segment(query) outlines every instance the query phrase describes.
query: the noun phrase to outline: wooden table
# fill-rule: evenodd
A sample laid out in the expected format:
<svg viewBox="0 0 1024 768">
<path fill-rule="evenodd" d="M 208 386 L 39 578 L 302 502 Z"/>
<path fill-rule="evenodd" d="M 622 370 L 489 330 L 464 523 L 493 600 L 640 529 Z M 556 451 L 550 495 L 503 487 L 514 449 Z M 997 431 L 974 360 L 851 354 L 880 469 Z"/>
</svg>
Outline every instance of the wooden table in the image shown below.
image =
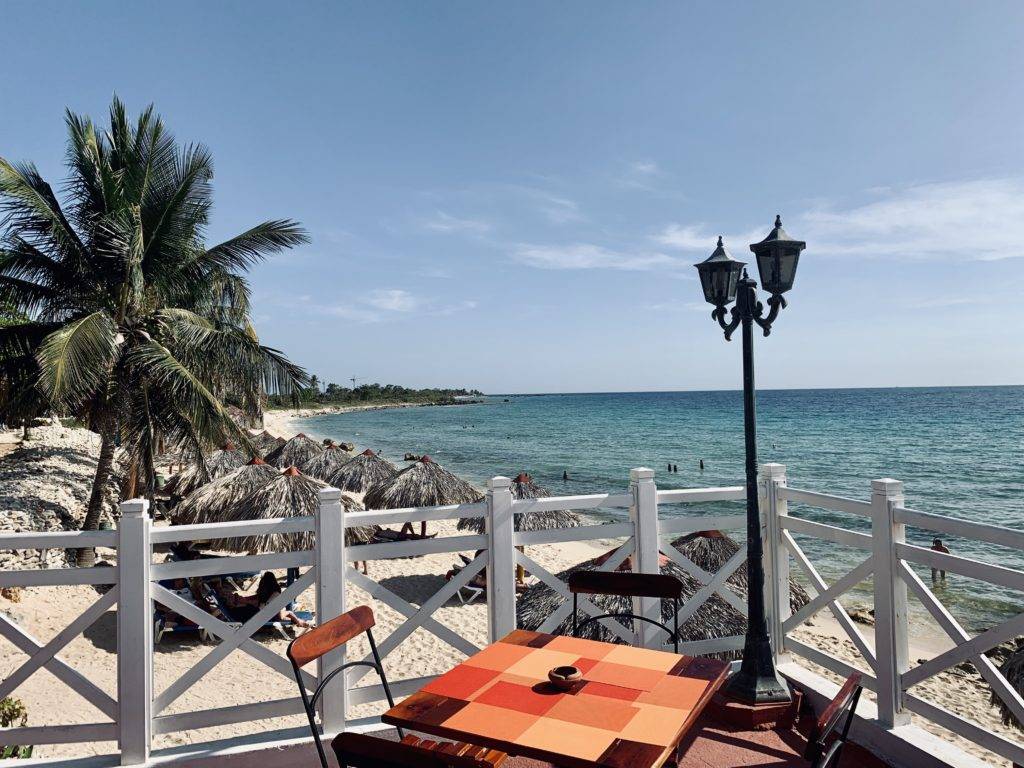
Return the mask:
<svg viewBox="0 0 1024 768">
<path fill-rule="evenodd" d="M 518 630 L 486 648 L 389 710 L 381 719 L 386 723 L 449 739 L 464 741 L 572 768 L 657 768 L 663 765 L 727 675 L 727 662 L 588 640 Z M 550 668 L 565 665 L 577 666 L 584 677 L 566 693 L 555 690 L 546 677 Z"/>
</svg>

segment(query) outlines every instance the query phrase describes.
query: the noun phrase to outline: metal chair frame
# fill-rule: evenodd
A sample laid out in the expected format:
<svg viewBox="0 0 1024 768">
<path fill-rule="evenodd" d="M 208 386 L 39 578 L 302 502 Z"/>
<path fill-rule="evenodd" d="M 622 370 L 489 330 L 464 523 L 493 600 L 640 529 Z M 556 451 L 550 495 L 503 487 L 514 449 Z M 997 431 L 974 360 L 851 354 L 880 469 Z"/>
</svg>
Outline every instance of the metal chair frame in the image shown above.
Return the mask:
<svg viewBox="0 0 1024 768">
<path fill-rule="evenodd" d="M 808 739 L 803 757 L 811 762 L 811 768 L 827 768 L 831 765 L 837 765 L 843 748 L 848 740 L 848 735 L 854 719 L 856 709 L 862 690 L 861 673 L 854 673 L 846 681 L 843 686 L 816 723 Z M 826 746 L 826 740 L 836 729 L 845 712 L 846 716 L 841 731 L 830 745 Z"/>
<path fill-rule="evenodd" d="M 371 630 L 367 628 L 365 632 L 374 658 L 373 662 L 360 660 L 347 662 L 329 673 L 317 686 L 310 697 L 302 680 L 301 669 L 296 662 L 291 652 L 292 646 L 298 638 L 290 642 L 287 651 L 299 689 L 301 698 L 320 760 L 322 768 L 330 768 L 322 742 L 316 718 L 316 705 L 327 685 L 339 674 L 352 667 L 361 666 L 369 667 L 377 673 L 381 681 L 389 708 L 394 708 L 394 701 L 382 664 L 380 655 Z M 397 728 L 399 737 L 404 738 L 403 729 Z M 346 641 L 335 646 L 331 650 L 347 643 Z"/>
<path fill-rule="evenodd" d="M 668 634 L 673 644 L 674 652 L 679 653 L 679 635 L 678 616 L 680 601 L 679 594 L 669 595 L 663 590 L 649 590 L 639 589 L 629 592 L 622 589 L 610 592 L 600 592 L 590 588 L 580 588 L 579 581 L 586 579 L 586 574 L 593 573 L 584 571 L 573 574 L 569 577 L 568 585 L 573 597 L 572 630 L 573 636 L 579 637 L 579 629 L 590 623 L 608 618 L 628 618 L 635 622 L 639 620 L 661 628 Z M 632 597 L 656 597 L 662 599 L 671 599 L 673 603 L 673 627 L 671 628 L 666 624 L 648 617 L 627 612 L 611 613 L 588 617 L 581 622 L 578 617 L 578 595 L 582 592 L 588 594 L 613 594 Z M 619 580 L 626 581 L 633 576 L 645 576 L 641 574 L 620 573 L 618 574 L 601 574 L 605 577 L 614 577 Z M 671 579 L 678 585 L 681 593 L 681 583 L 672 576 L 657 576 L 660 580 Z"/>
</svg>

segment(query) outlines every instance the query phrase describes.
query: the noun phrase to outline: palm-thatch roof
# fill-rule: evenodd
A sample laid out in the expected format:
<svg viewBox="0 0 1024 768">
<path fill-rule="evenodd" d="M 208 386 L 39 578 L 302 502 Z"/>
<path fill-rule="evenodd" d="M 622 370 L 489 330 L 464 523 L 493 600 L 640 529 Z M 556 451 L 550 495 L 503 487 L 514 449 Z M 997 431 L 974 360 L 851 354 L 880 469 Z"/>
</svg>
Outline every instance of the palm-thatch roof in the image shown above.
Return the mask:
<svg viewBox="0 0 1024 768">
<path fill-rule="evenodd" d="M 250 493 L 233 506 L 226 521 L 256 520 L 317 515 L 319 509 L 319 491 L 327 487 L 325 483 L 303 474 L 293 465 L 280 472 L 268 483 Z M 212 546 L 218 549 L 255 554 L 270 552 L 311 550 L 314 543 L 314 535 L 311 531 L 282 534 L 270 534 L 213 541 Z M 345 540 L 347 545 L 367 543 L 373 538 L 374 531 L 371 526 L 346 528 Z M 346 509 L 354 511 L 361 508 L 358 502 L 342 494 L 342 502 Z"/>
<path fill-rule="evenodd" d="M 371 449 L 365 449 L 362 453 L 343 464 L 326 480 L 330 485 L 344 491 L 355 493 L 365 493 L 374 486 L 385 483 L 391 480 L 397 475 L 399 470 L 392 463 L 376 454 Z"/>
<path fill-rule="evenodd" d="M 300 467 L 313 457 L 321 453 L 324 449 L 322 445 L 308 437 L 303 433 L 299 433 L 287 441 L 280 447 L 272 451 L 265 457 L 267 462 L 282 469 L 293 466 Z"/>
<path fill-rule="evenodd" d="M 680 626 L 680 641 L 684 642 L 742 635 L 746 629 L 746 618 L 717 594 L 713 594 L 695 613 Z M 542 582 L 526 588 L 517 601 L 517 626 L 534 631 L 564 603 L 564 598 Z M 703 586 L 697 579 L 666 558 L 661 561 L 661 573 L 676 576 L 683 585 L 682 604 L 693 597 Z M 587 598 L 604 613 L 632 613 L 632 599 L 628 597 L 592 595 Z M 621 642 L 620 638 L 598 622 L 591 622 L 580 629 L 581 636 L 606 642 Z M 597 570 L 603 558 L 595 558 L 556 574 L 563 582 L 574 572 L 582 570 Z M 672 602 L 667 600 L 661 603 L 662 621 L 672 627 Z M 553 634 L 572 634 L 572 618 L 570 614 L 557 628 L 552 630 Z M 740 658 L 740 651 L 717 653 L 718 658 L 729 659 Z M 629 628 L 629 619 L 623 619 L 623 624 Z"/>
<path fill-rule="evenodd" d="M 514 515 L 514 531 L 527 531 L 557 529 L 581 526 L 582 521 L 576 513 L 569 510 L 556 511 Z M 522 472 L 514 479 L 511 485 L 513 499 L 533 499 L 550 497 L 550 492 L 535 483 L 528 473 Z M 483 518 L 464 518 L 458 522 L 458 529 L 481 533 L 485 532 L 485 522 Z"/>
<path fill-rule="evenodd" d="M 442 467 L 426 456 L 401 471 L 389 481 L 371 487 L 364 498 L 366 509 L 394 509 L 410 507 L 433 506 L 477 502 L 483 498 L 482 494 L 470 484 Z"/>
<path fill-rule="evenodd" d="M 714 573 L 721 569 L 739 550 L 741 545 L 726 534 L 712 530 L 688 534 L 673 541 L 672 546 L 690 560 L 709 573 Z M 748 592 L 748 574 L 745 560 L 726 581 L 732 587 L 734 592 L 746 599 Z M 791 579 L 789 592 L 791 612 L 795 613 L 811 600 L 803 587 Z"/>
<path fill-rule="evenodd" d="M 746 618 L 719 595 L 714 593 L 680 628 L 680 642 L 710 639 L 745 634 Z M 680 537 L 671 545 L 706 572 L 715 573 L 739 550 L 740 544 L 718 531 L 705 531 Z M 541 582 L 529 588 L 519 598 L 517 608 L 520 627 L 534 630 L 561 605 L 563 598 Z M 681 605 L 694 596 L 704 585 L 663 554 L 659 559 L 661 573 L 675 575 L 683 585 Z M 591 596 L 591 601 L 605 613 L 632 612 L 631 598 L 611 596 Z M 584 637 L 610 642 L 621 641 L 597 621 L 582 627 Z M 742 566 L 726 581 L 741 598 L 746 599 L 747 591 L 746 567 Z M 795 612 L 810 600 L 804 589 L 791 580 L 790 585 L 791 609 Z M 605 554 L 562 572 L 558 575 L 563 581 L 576 570 L 594 570 L 609 557 Z M 672 601 L 662 601 L 663 622 L 672 626 Z M 553 633 L 568 635 L 571 631 L 571 615 Z M 732 659 L 741 657 L 740 651 L 714 654 L 720 658 Z"/>
<path fill-rule="evenodd" d="M 336 444 L 332 442 L 325 446 L 324 450 L 301 466 L 302 472 L 323 482 L 330 484 L 330 480 L 344 464 L 353 459 L 352 455 Z"/>
<path fill-rule="evenodd" d="M 1017 638 L 1016 640 L 996 647 L 985 654 L 994 661 L 998 661 L 998 656 L 1006 654 L 999 666 L 999 670 L 1009 683 L 1020 695 L 1024 696 L 1024 638 Z M 1004 702 L 1002 698 L 993 691 L 990 698 L 991 703 L 999 707 L 1004 725 L 1011 725 L 1024 731 L 1024 723 L 1020 722 Z M 1013 644 L 1017 645 L 1014 650 L 1010 650 Z"/>
<path fill-rule="evenodd" d="M 220 522 L 228 520 L 235 505 L 252 492 L 274 480 L 280 472 L 259 458 L 255 458 L 243 466 L 195 490 L 174 508 L 174 517 L 176 524 L 190 524 Z"/>
<path fill-rule="evenodd" d="M 214 452 L 206 464 L 211 480 L 216 480 L 245 465 L 249 457 L 229 441 L 219 450 Z"/>
<path fill-rule="evenodd" d="M 262 430 L 260 433 L 252 437 L 253 444 L 263 457 L 286 443 L 286 439 L 272 435 L 266 430 Z"/>
<path fill-rule="evenodd" d="M 197 489 L 210 482 L 211 478 L 205 462 L 200 456 L 196 461 L 170 477 L 163 487 L 163 492 L 174 498 L 179 499 L 186 497 Z"/>
</svg>

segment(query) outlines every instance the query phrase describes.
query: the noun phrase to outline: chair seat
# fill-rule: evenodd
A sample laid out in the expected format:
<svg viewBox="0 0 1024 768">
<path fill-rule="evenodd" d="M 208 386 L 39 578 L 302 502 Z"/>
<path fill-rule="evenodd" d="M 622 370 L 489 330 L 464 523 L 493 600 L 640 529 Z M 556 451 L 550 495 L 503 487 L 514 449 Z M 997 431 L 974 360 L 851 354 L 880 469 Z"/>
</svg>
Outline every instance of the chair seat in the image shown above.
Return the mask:
<svg viewBox="0 0 1024 768">
<path fill-rule="evenodd" d="M 500 751 L 461 742 L 440 742 L 428 739 L 423 739 L 408 733 L 401 739 L 401 743 L 440 754 L 449 755 L 473 761 L 482 768 L 497 768 L 503 764 L 507 758 L 506 753 Z"/>
</svg>

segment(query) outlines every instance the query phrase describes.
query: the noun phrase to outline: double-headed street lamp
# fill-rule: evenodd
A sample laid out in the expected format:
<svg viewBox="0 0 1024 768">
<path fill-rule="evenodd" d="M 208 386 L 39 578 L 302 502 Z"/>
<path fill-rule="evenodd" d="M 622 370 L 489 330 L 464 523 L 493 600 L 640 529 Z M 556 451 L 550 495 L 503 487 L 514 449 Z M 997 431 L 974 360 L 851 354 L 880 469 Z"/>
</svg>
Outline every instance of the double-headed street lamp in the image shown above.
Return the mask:
<svg viewBox="0 0 1024 768">
<path fill-rule="evenodd" d="M 728 341 L 737 327 L 742 326 L 743 386 L 745 437 L 748 593 L 748 622 L 741 667 L 726 683 L 725 690 L 729 697 L 747 704 L 763 704 L 790 701 L 789 686 L 778 676 L 774 663 L 765 613 L 763 552 L 758 498 L 754 367 L 753 362 L 753 324 L 758 324 L 767 337 L 781 309 L 786 307 L 785 293 L 792 288 L 799 256 L 806 244 L 790 238 L 782 227 L 781 219 L 777 215 L 774 228 L 763 241 L 749 246 L 755 256 L 763 289 L 769 293 L 767 316 L 756 294 L 757 283 L 746 275 L 745 263 L 733 259 L 719 237 L 716 249 L 707 260 L 696 265 L 706 300 L 715 307 L 712 316 L 724 330 Z M 727 305 L 736 302 L 727 321 Z"/>
</svg>

